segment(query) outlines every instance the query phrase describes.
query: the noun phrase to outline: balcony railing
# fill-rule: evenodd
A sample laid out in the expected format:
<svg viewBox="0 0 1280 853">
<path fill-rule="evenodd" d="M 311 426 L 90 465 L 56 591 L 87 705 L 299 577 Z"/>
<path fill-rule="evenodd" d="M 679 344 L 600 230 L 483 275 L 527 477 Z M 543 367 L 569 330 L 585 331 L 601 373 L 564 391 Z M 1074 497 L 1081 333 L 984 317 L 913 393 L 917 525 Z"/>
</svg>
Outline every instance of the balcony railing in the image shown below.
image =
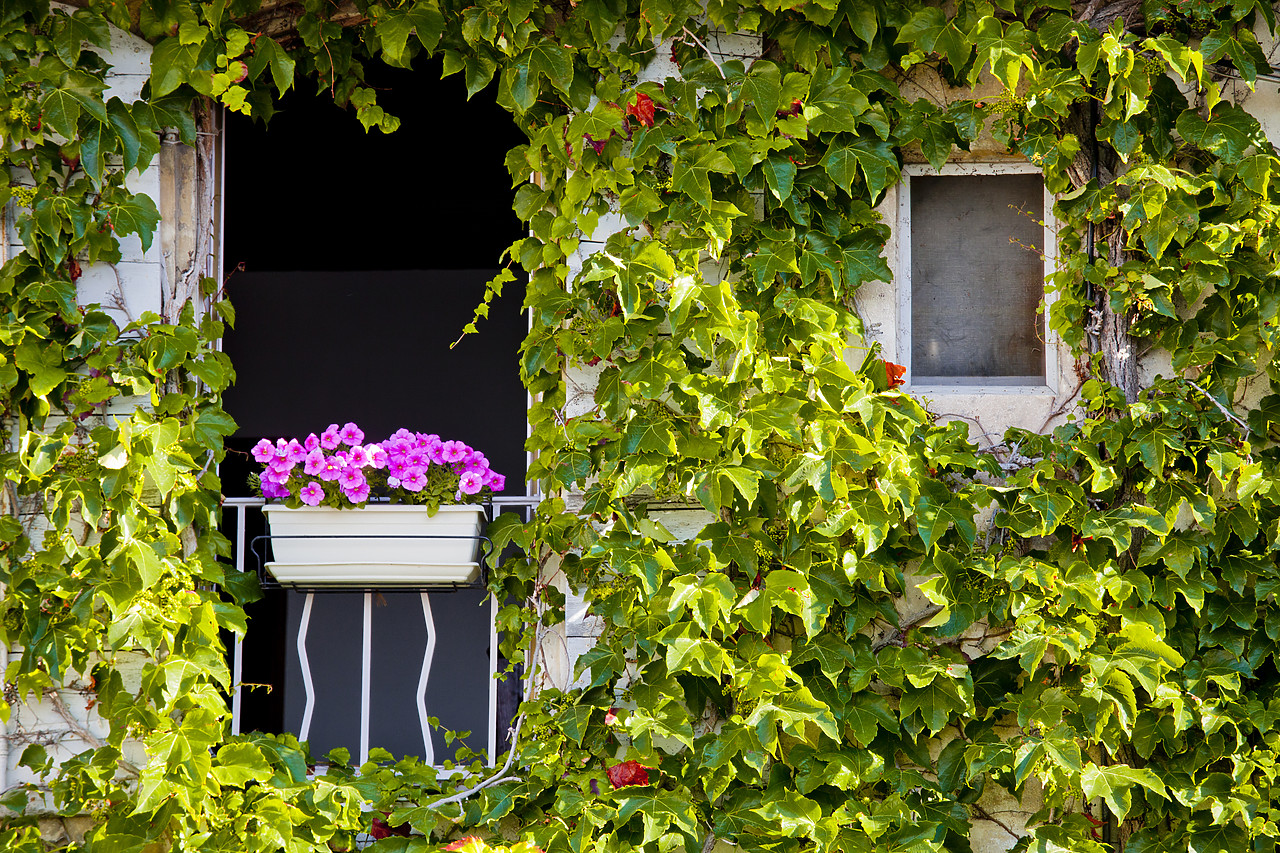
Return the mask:
<svg viewBox="0 0 1280 853">
<path fill-rule="evenodd" d="M 362 593 L 362 610 L 359 742 L 357 756 L 360 763 L 367 761 L 370 747 L 370 725 L 372 698 L 372 644 L 375 596 L 383 594 L 416 594 L 420 597 L 426 641 L 415 694 L 417 719 L 421 730 L 423 749 L 421 757 L 425 763 L 436 763 L 429 719 L 432 715 L 426 697 L 437 647 L 437 630 L 432 608 L 432 597 L 448 593 L 385 591 Z M 234 542 L 235 568 L 240 571 L 260 572 L 259 559 L 249 546 L 251 513 L 260 516 L 265 502 L 260 498 L 224 498 L 224 523 Z M 305 592 L 297 635 L 292 648 L 281 653 L 296 654 L 305 695 L 305 703 L 297 735 L 300 740 L 308 740 L 317 706 L 318 695 L 313 678 L 311 657 L 308 653 L 308 640 L 315 596 L 314 592 Z M 491 764 L 497 752 L 497 712 L 498 702 L 497 657 L 498 639 L 496 630 L 497 602 L 490 597 L 488 604 L 489 646 L 487 750 Z M 234 687 L 231 699 L 232 733 L 241 732 L 244 665 L 243 641 L 237 636 L 232 653 L 232 678 Z M 499 497 L 493 501 L 496 509 L 525 508 L 526 516 L 540 497 Z M 251 527 L 258 530 L 261 526 L 255 518 Z"/>
</svg>

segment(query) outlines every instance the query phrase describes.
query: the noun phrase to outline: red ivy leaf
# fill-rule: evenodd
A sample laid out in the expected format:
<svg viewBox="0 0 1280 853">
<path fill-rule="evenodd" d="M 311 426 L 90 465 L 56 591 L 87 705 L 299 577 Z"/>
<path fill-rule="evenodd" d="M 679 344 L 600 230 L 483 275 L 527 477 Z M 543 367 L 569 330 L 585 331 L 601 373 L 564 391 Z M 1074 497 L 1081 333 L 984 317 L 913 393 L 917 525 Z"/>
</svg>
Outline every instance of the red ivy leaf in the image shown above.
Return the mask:
<svg viewBox="0 0 1280 853">
<path fill-rule="evenodd" d="M 627 786 L 649 785 L 648 769 L 635 760 L 630 760 L 607 768 L 606 772 L 612 786 L 616 789 Z"/>
<path fill-rule="evenodd" d="M 607 725 L 611 725 L 617 722 L 616 708 L 610 708 L 606 714 L 604 720 Z"/>
<path fill-rule="evenodd" d="M 777 110 L 775 115 L 779 118 L 789 118 L 799 115 L 803 108 L 803 102 L 798 99 L 794 99 L 788 109 Z"/>
<path fill-rule="evenodd" d="M 600 155 L 604 149 L 608 141 L 608 138 L 601 140 L 596 140 L 589 134 L 584 134 L 584 139 L 593 149 L 597 155 Z"/>
<path fill-rule="evenodd" d="M 888 388 L 891 389 L 904 385 L 905 367 L 891 362 L 885 361 L 885 366 Z"/>
<path fill-rule="evenodd" d="M 475 836 L 468 836 L 451 843 L 442 848 L 445 851 L 458 851 L 463 849 L 470 845 L 482 845 L 481 840 Z"/>
<path fill-rule="evenodd" d="M 373 817 L 371 825 L 370 834 L 375 840 L 379 840 L 394 836 L 409 837 L 411 833 L 411 827 L 406 823 L 393 827 L 381 818 Z"/>
<path fill-rule="evenodd" d="M 637 93 L 635 102 L 627 107 L 626 114 L 634 118 L 643 126 L 647 128 L 653 127 L 655 122 L 655 106 L 650 96 L 643 93 Z"/>
</svg>

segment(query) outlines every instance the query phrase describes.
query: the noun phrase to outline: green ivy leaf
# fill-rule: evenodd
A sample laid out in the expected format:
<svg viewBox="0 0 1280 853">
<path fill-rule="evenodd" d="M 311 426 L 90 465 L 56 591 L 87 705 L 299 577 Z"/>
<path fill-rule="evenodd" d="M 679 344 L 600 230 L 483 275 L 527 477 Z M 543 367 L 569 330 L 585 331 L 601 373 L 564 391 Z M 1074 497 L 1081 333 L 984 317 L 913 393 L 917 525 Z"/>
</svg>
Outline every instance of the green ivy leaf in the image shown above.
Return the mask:
<svg viewBox="0 0 1280 853">
<path fill-rule="evenodd" d="M 1134 785 L 1138 785 L 1158 796 L 1165 797 L 1165 786 L 1154 772 L 1145 768 L 1136 768 L 1124 765 L 1100 766 L 1092 763 L 1085 767 L 1081 775 L 1081 789 L 1087 798 L 1101 798 L 1116 817 L 1122 820 L 1129 814 L 1131 806 L 1130 790 Z"/>
</svg>

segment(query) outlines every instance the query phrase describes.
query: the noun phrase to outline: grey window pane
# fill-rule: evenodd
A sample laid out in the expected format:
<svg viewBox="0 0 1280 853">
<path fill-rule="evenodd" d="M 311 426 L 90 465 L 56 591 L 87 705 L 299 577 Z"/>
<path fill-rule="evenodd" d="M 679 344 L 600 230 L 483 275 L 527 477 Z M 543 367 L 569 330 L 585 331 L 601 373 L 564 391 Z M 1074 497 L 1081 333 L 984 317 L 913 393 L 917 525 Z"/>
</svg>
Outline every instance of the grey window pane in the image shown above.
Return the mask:
<svg viewBox="0 0 1280 853">
<path fill-rule="evenodd" d="M 1043 318 L 1036 312 L 1043 295 L 1043 188 L 1041 175 L 924 176 L 911 178 L 911 296 L 912 372 L 915 382 L 928 377 L 990 377 L 998 383 L 1016 377 L 1029 383 L 1043 381 L 1045 366 Z"/>
</svg>

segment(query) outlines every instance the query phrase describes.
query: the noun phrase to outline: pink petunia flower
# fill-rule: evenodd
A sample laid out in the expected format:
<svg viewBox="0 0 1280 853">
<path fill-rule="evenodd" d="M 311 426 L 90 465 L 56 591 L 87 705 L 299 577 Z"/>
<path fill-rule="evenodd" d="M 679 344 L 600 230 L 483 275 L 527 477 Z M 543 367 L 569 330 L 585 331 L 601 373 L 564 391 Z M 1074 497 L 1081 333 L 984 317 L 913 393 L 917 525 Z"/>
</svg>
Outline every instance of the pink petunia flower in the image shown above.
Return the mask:
<svg viewBox="0 0 1280 853">
<path fill-rule="evenodd" d="M 362 503 L 368 499 L 370 492 L 370 488 L 367 482 L 362 479 L 358 485 L 351 488 L 345 488 L 344 493 L 349 500 L 354 503 Z"/>
<path fill-rule="evenodd" d="M 341 441 L 349 446 L 357 446 L 363 441 L 365 434 L 354 422 L 348 422 L 342 428 L 340 432 L 340 437 Z"/>
<path fill-rule="evenodd" d="M 332 424 L 320 435 L 320 444 L 323 449 L 328 450 L 333 450 L 340 444 L 340 432 L 337 424 Z"/>
<path fill-rule="evenodd" d="M 315 481 L 310 481 L 300 489 L 299 496 L 303 503 L 309 506 L 317 506 L 324 498 L 324 492 L 320 484 Z"/>
<path fill-rule="evenodd" d="M 264 480 L 261 483 L 261 490 L 264 498 L 283 498 L 288 497 L 291 493 L 287 487 Z"/>
<path fill-rule="evenodd" d="M 503 491 L 505 487 L 505 475 L 494 473 L 491 478 L 489 484 L 492 491 L 497 492 Z"/>
<path fill-rule="evenodd" d="M 275 451 L 274 446 L 270 440 L 263 438 L 252 449 L 251 453 L 253 457 L 257 462 L 266 464 L 274 455 Z"/>
<path fill-rule="evenodd" d="M 362 473 L 356 468 L 349 467 L 344 469 L 338 477 L 338 481 L 341 487 L 345 490 L 354 488 L 361 484 L 366 482 Z"/>
<path fill-rule="evenodd" d="M 388 454 L 381 446 L 373 445 L 369 450 L 369 461 L 371 466 L 376 469 L 382 469 L 386 467 L 388 463 Z"/>
<path fill-rule="evenodd" d="M 472 495 L 480 492 L 483 488 L 482 476 L 478 472 L 469 470 L 461 475 L 459 483 L 459 491 L 464 494 Z"/>
<path fill-rule="evenodd" d="M 333 457 L 326 457 L 322 467 L 318 474 L 321 480 L 332 481 L 338 479 L 344 467 Z"/>
<path fill-rule="evenodd" d="M 402 487 L 410 491 L 417 492 L 426 486 L 427 482 L 427 475 L 420 469 L 413 469 L 409 476 L 401 478 L 400 482 Z"/>
<path fill-rule="evenodd" d="M 320 439 L 314 432 L 308 435 L 303 444 L 305 449 L 309 452 L 320 448 Z"/>
<path fill-rule="evenodd" d="M 445 441 L 441 449 L 441 456 L 445 463 L 453 463 L 461 461 L 471 449 L 464 443 L 459 441 Z"/>
<path fill-rule="evenodd" d="M 307 449 L 295 439 L 291 439 L 288 444 L 286 450 L 286 457 L 289 462 L 293 464 L 303 462 L 307 454 Z"/>
<path fill-rule="evenodd" d="M 326 458 L 324 451 L 317 446 L 307 454 L 304 464 L 304 473 L 308 476 L 317 476 L 324 469 Z"/>
<path fill-rule="evenodd" d="M 357 468 L 364 468 L 370 465 L 368 449 L 362 445 L 355 445 L 350 449 L 348 462 L 349 466 Z"/>
</svg>

